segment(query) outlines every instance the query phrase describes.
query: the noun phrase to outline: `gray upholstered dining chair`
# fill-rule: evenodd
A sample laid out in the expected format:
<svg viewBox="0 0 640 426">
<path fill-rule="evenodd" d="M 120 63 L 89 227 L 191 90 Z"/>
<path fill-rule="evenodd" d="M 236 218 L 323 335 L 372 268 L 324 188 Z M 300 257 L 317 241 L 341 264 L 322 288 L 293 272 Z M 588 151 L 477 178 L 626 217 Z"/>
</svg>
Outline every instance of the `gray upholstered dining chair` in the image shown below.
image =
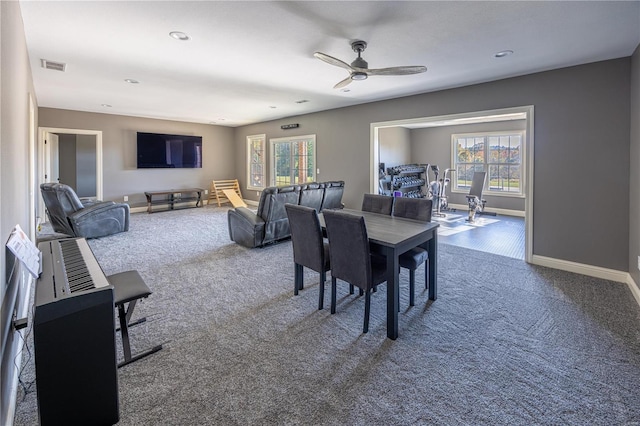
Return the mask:
<svg viewBox="0 0 640 426">
<path fill-rule="evenodd" d="M 329 244 L 324 240 L 317 212 L 314 208 L 299 205 L 289 204 L 285 204 L 286 213 L 288 217 L 291 235 L 295 268 L 294 273 L 294 295 L 298 295 L 299 291 L 304 288 L 303 275 L 304 267 L 311 269 L 320 274 L 319 281 L 319 291 L 318 310 L 323 309 L 324 291 L 324 284 L 326 280 L 326 272 L 330 270 L 330 251 Z"/>
<path fill-rule="evenodd" d="M 382 195 L 374 194 L 364 194 L 361 210 L 364 211 L 388 215 L 391 215 L 394 201 L 394 197 Z"/>
<path fill-rule="evenodd" d="M 365 307 L 363 333 L 367 333 L 369 324 L 371 292 L 373 288 L 387 280 L 386 260 L 371 255 L 367 231 L 363 217 L 340 211 L 330 210 L 324 210 L 323 215 L 331 249 L 330 253 L 332 282 L 331 293 L 331 314 L 336 313 L 336 302 L 337 280 L 339 279 L 359 288 L 361 294 L 365 294 Z"/>
<path fill-rule="evenodd" d="M 424 198 L 408 198 L 400 197 L 395 200 L 393 216 L 429 222 L 431 221 L 432 211 L 432 200 Z M 408 269 L 410 276 L 410 306 L 414 306 L 415 302 L 415 271 L 421 264 L 425 263 L 425 288 L 428 288 L 428 251 L 421 247 L 416 247 L 402 254 L 399 258 L 400 267 Z"/>
</svg>

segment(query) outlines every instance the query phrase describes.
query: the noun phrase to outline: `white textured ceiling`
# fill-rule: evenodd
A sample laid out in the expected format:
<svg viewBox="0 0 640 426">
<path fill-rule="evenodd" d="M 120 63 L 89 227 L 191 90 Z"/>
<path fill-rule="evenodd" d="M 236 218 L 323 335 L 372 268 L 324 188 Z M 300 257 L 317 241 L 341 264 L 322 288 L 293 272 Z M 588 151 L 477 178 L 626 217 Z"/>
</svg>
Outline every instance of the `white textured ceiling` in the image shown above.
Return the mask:
<svg viewBox="0 0 640 426">
<path fill-rule="evenodd" d="M 586 1 L 490 1 L 345 2 L 135 1 L 20 1 L 38 105 L 46 107 L 235 126 L 289 116 L 471 84 L 591 62 L 630 56 L 640 42 L 640 1 Z M 378 76 L 349 84 L 349 93 L 331 88 L 348 75 L 347 71 L 313 58 L 313 52 L 320 51 L 349 63 L 356 57 L 348 42 L 359 38 L 369 43 L 363 55 L 372 69 L 404 65 L 426 65 L 427 73 L 407 76 Z M 41 68 L 40 59 L 67 63 L 65 73 Z M 172 30 L 187 33 L 192 39 L 183 43 L 168 36 Z M 496 60 L 494 53 L 509 48 L 515 54 Z M 137 79 L 140 84 L 126 84 L 125 79 Z"/>
</svg>

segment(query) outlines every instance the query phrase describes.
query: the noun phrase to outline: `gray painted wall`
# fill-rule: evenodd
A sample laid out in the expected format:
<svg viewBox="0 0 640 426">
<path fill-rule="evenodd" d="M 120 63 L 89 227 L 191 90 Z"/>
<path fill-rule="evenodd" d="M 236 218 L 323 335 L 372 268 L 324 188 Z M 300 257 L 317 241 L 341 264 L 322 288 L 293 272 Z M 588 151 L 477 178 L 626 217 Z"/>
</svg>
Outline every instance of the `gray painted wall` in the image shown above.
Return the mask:
<svg viewBox="0 0 640 426">
<path fill-rule="evenodd" d="M 0 1 L 0 190 L 0 241 L 5 244 L 13 228 L 18 223 L 28 235 L 31 228 L 29 208 L 30 193 L 35 190 L 29 186 L 30 163 L 29 156 L 29 97 L 34 91 L 19 2 Z M 0 343 L 2 352 L 0 382 L 0 424 L 10 424 L 12 412 L 11 401 L 16 394 L 10 391 L 14 376 L 13 362 L 22 343 L 16 332 L 9 332 L 6 342 Z M 11 289 L 7 289 L 7 260 L 4 248 L 0 257 L 0 275 L 2 282 L 0 286 L 0 318 L 3 328 L 10 320 L 15 307 L 26 306 L 29 301 L 23 287 L 17 294 Z M 13 282 L 28 283 L 21 279 Z M 37 102 L 34 95 L 33 102 Z"/>
<path fill-rule="evenodd" d="M 69 186 L 78 192 L 76 182 L 77 177 L 76 166 L 76 134 L 58 134 L 58 156 L 59 160 L 58 165 L 58 176 L 51 176 L 51 182 L 58 182 Z"/>
<path fill-rule="evenodd" d="M 526 130 L 526 123 L 523 119 L 498 122 L 436 127 L 411 130 L 412 157 L 414 162 L 433 164 L 439 166 L 441 178 L 445 169 L 453 166 L 452 157 L 451 135 L 455 134 L 491 132 L 496 131 Z M 488 209 L 494 208 L 521 211 L 525 211 L 525 199 L 521 197 L 493 196 L 484 191 L 483 198 L 487 200 Z M 468 205 L 465 196 L 468 192 L 463 193 L 450 191 L 450 186 L 448 192 L 450 194 L 448 200 L 450 204 Z M 435 176 L 429 173 L 431 181 Z"/>
<path fill-rule="evenodd" d="M 129 196 L 129 203 L 133 206 L 146 205 L 145 191 L 198 187 L 209 189 L 212 180 L 231 179 L 236 177 L 236 167 L 232 160 L 235 154 L 233 135 L 234 129 L 226 127 L 173 121 L 45 108 L 39 108 L 39 126 L 59 128 L 97 130 L 103 132 L 102 148 L 103 152 L 103 199 L 122 202 L 124 194 Z M 203 167 L 199 169 L 136 169 L 136 135 L 137 131 L 173 134 L 196 135 L 203 137 Z"/>
<path fill-rule="evenodd" d="M 630 84 L 631 58 L 623 58 L 459 88 L 310 114 L 240 127 L 235 132 L 236 147 L 235 168 L 244 188 L 246 184 L 245 136 L 264 133 L 270 138 L 299 134 L 316 134 L 318 165 L 322 172 L 318 180 L 342 179 L 346 181 L 344 200 L 347 207 L 358 207 L 363 193 L 370 191 L 370 123 L 531 105 L 535 106 L 534 205 L 533 254 L 623 271 L 628 270 L 629 246 L 629 186 Z M 279 125 L 296 122 L 301 126 L 294 132 L 281 130 Z M 602 193 L 614 201 L 610 206 L 602 203 Z M 246 198 L 257 199 L 256 192 L 246 192 Z"/>
<path fill-rule="evenodd" d="M 636 285 L 640 286 L 640 272 L 638 269 L 638 256 L 640 256 L 640 45 L 632 56 L 631 77 L 631 86 L 630 113 L 631 119 L 630 142 L 630 174 L 629 179 L 630 183 L 629 218 L 629 271 Z"/>
<path fill-rule="evenodd" d="M 93 135 L 76 135 L 76 189 L 78 197 L 96 197 L 96 137 Z"/>
<path fill-rule="evenodd" d="M 78 197 L 96 197 L 96 138 L 94 135 L 72 134 L 58 134 L 59 138 L 58 148 L 59 168 L 59 177 L 58 182 L 68 185 L 74 189 Z M 54 181 L 56 177 L 52 177 Z"/>
<path fill-rule="evenodd" d="M 410 130 L 402 127 L 384 128 L 379 130 L 379 161 L 385 164 L 385 168 L 412 163 L 414 162 L 412 153 L 411 134 Z"/>
</svg>

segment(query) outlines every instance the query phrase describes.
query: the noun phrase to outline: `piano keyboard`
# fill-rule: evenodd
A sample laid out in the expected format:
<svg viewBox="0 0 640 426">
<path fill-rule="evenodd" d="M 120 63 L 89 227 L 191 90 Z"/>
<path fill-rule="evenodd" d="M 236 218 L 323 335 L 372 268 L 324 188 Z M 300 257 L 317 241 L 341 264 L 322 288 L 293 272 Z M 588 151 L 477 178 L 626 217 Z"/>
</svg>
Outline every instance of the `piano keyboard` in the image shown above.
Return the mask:
<svg viewBox="0 0 640 426">
<path fill-rule="evenodd" d="M 42 251 L 42 272 L 36 283 L 33 325 L 38 413 L 41 426 L 60 425 L 113 425 L 119 421 L 118 377 L 115 332 L 115 303 L 114 288 L 112 288 L 84 238 L 44 241 L 37 246 Z"/>
<path fill-rule="evenodd" d="M 85 239 L 83 240 L 72 239 L 70 240 L 60 240 L 59 242 L 62 258 L 67 276 L 69 291 L 72 294 L 79 291 L 83 291 L 104 286 L 108 286 L 109 284 L 96 261 Z M 95 272 L 100 271 L 99 275 Z"/>
</svg>

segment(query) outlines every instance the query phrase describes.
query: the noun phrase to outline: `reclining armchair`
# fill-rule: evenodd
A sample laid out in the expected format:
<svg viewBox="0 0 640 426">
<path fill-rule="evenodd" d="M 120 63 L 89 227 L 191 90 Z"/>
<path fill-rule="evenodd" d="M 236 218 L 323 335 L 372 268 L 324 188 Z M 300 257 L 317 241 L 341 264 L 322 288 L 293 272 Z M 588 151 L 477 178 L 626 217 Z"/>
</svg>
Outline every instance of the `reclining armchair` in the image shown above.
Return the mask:
<svg viewBox="0 0 640 426">
<path fill-rule="evenodd" d="M 344 188 L 344 181 L 331 181 L 333 182 L 313 183 L 265 188 L 262 192 L 256 213 L 246 207 L 239 207 L 228 211 L 228 223 L 230 239 L 248 248 L 261 247 L 270 243 L 289 238 L 291 234 L 285 204 L 294 204 L 314 208 L 319 212 L 325 209 L 343 208 L 342 199 Z"/>
<path fill-rule="evenodd" d="M 83 203 L 72 188 L 65 184 L 53 183 L 42 183 L 40 187 L 52 227 L 55 232 L 62 233 L 75 237 L 97 238 L 123 232 L 128 231 L 130 210 L 128 204 L 122 203 L 95 201 Z"/>
</svg>

